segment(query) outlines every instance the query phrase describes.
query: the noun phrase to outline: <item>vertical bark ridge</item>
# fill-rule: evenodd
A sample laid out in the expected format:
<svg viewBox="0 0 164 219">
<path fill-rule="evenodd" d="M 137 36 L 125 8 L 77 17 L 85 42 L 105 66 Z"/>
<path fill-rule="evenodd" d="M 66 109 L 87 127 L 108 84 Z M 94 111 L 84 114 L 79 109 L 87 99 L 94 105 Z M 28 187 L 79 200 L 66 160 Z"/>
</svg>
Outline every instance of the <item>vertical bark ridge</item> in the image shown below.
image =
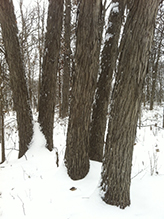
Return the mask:
<svg viewBox="0 0 164 219">
<path fill-rule="evenodd" d="M 49 3 L 48 13 L 47 26 L 47 31 L 45 39 L 45 48 L 43 60 L 43 67 L 41 85 L 40 91 L 39 110 L 39 115 L 38 120 L 40 124 L 41 128 L 42 131 L 45 136 L 47 143 L 47 148 L 51 151 L 53 148 L 53 136 L 54 114 L 55 103 L 56 81 L 58 65 L 58 61 L 60 48 L 60 43 L 62 24 L 63 4 L 63 0 L 55 0 L 57 1 L 50 0 Z"/>
<path fill-rule="evenodd" d="M 91 160 L 102 161 L 103 153 L 104 142 L 104 138 L 106 127 L 107 114 L 111 87 L 112 77 L 115 70 L 116 63 L 118 52 L 118 44 L 123 17 L 125 5 L 118 0 L 113 0 L 112 2 L 114 6 L 111 10 L 109 17 L 108 23 L 108 27 L 106 33 L 106 37 L 104 47 L 102 52 L 101 67 L 101 72 L 97 86 L 97 89 L 95 98 L 95 102 L 93 105 L 93 111 L 91 124 L 90 131 L 90 141 L 89 156 Z M 117 5 L 118 10 L 114 10 Z"/>
<path fill-rule="evenodd" d="M 80 179 L 85 177 L 89 170 L 89 158 L 88 154 L 89 146 L 89 129 L 91 110 L 96 84 L 98 71 L 98 67 L 99 53 L 97 53 L 97 49 L 100 45 L 99 36 L 99 13 L 101 13 L 101 0 L 82 0 L 80 4 L 80 9 L 78 25 L 77 32 L 77 37 L 75 59 L 75 71 L 73 77 L 73 82 L 71 94 L 70 114 L 68 127 L 66 147 L 65 160 L 69 176 L 75 180 Z"/>
<path fill-rule="evenodd" d="M 32 114 L 29 101 L 29 96 L 27 88 L 25 73 L 25 68 L 23 62 L 23 58 L 21 53 L 20 48 L 18 37 L 17 21 L 14 12 L 14 7 L 12 1 L 6 0 L 0 0 L 0 20 L 2 31 L 3 40 L 5 48 L 7 62 L 8 62 L 10 74 L 10 82 L 13 96 L 14 108 L 16 112 L 17 116 L 17 120 L 19 136 L 19 158 L 23 156 L 27 150 L 32 138 L 33 133 Z"/>
<path fill-rule="evenodd" d="M 141 0 L 137 1 L 134 1 L 133 5 L 129 12 L 125 26 L 123 36 L 120 47 L 121 48 L 120 53 L 115 85 L 113 91 L 111 100 L 110 113 L 107 138 L 105 148 L 105 154 L 103 159 L 102 178 L 101 182 L 102 198 L 106 203 L 124 208 L 130 205 L 130 194 L 131 172 L 132 158 L 134 141 L 135 141 L 138 116 L 140 108 L 142 96 L 142 92 L 145 78 L 149 54 L 150 49 L 153 37 L 153 33 L 156 15 L 159 1 L 149 0 Z"/>
</svg>

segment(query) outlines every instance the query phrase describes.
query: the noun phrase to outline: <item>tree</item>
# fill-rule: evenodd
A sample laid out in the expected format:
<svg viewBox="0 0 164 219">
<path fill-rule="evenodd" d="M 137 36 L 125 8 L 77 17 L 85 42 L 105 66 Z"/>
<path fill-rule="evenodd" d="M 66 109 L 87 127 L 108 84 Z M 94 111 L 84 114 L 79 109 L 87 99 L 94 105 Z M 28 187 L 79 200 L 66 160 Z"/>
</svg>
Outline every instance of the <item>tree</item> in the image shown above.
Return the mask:
<svg viewBox="0 0 164 219">
<path fill-rule="evenodd" d="M 4 111 L 3 107 L 4 109 L 3 103 L 4 105 L 3 94 L 3 74 L 1 64 L 0 62 L 0 136 L 1 152 L 1 162 L 3 163 L 5 160 L 5 149 L 4 134 L 4 112 L 2 111 Z"/>
<path fill-rule="evenodd" d="M 91 125 L 90 130 L 90 139 L 89 156 L 91 160 L 102 161 L 103 153 L 104 142 L 104 138 L 106 127 L 107 114 L 111 87 L 112 77 L 116 67 L 116 62 L 118 54 L 118 44 L 123 17 L 125 4 L 123 4 L 123 1 L 113 0 L 111 3 L 112 6 L 108 22 L 108 27 L 106 33 L 105 41 L 102 53 L 101 60 L 101 71 L 99 79 L 97 86 L 95 101 L 93 105 L 93 109 Z M 118 7 L 119 10 L 115 10 L 115 7 Z"/>
<path fill-rule="evenodd" d="M 44 32 L 45 26 L 45 3 L 43 0 L 43 5 L 37 0 L 36 5 L 35 5 L 31 8 L 27 8 L 23 5 L 23 1 L 21 0 L 20 1 L 19 5 L 20 9 L 20 16 L 18 20 L 18 25 L 20 26 L 19 33 L 19 39 L 20 45 L 25 67 L 26 72 L 27 82 L 29 92 L 30 104 L 32 109 L 38 109 L 38 93 L 39 93 L 38 89 L 40 89 L 40 81 L 42 68 L 42 64 L 44 48 L 44 40 L 45 36 Z M 39 75 L 39 81 L 38 78 L 38 73 Z"/>
<path fill-rule="evenodd" d="M 163 87 L 164 83 L 164 79 L 163 75 L 164 67 L 164 62 L 162 61 L 162 57 L 161 57 L 158 67 L 158 78 L 157 82 L 159 85 L 157 91 L 157 98 L 158 104 L 162 104 L 162 103 L 164 99 L 163 96 L 164 98 L 164 85 Z"/>
<path fill-rule="evenodd" d="M 1 76 L 0 74 L 1 84 L 1 89 L 2 93 L 1 98 L 2 96 L 3 113 L 8 112 L 12 109 L 13 109 L 13 104 L 12 93 L 10 84 L 9 71 L 7 63 L 5 57 L 5 49 L 3 44 L 3 40 L 1 34 L 1 28 L 0 30 L 0 70 Z"/>
<path fill-rule="evenodd" d="M 149 64 L 148 64 L 145 87 L 145 91 L 143 96 L 144 98 L 144 102 L 145 104 L 149 104 L 150 108 L 150 110 L 153 110 L 154 104 L 154 102 L 158 102 L 160 105 L 162 100 L 163 94 L 163 77 L 161 73 L 162 73 L 162 60 L 164 44 L 163 45 L 164 25 L 164 14 L 163 3 L 161 2 L 158 12 L 156 20 L 154 35 L 154 39 L 153 41 L 149 59 Z"/>
<path fill-rule="evenodd" d="M 18 38 L 18 32 L 16 18 L 14 12 L 13 2 L 8 0 L 0 0 L 0 20 L 2 31 L 3 40 L 5 48 L 6 54 L 6 58 L 9 66 L 11 87 L 13 95 L 14 108 L 16 112 L 17 116 L 18 129 L 19 135 L 19 158 L 23 156 L 27 150 L 32 138 L 33 133 L 32 114 L 29 102 L 29 98 L 26 81 L 25 74 L 25 70 L 24 66 Z"/>
<path fill-rule="evenodd" d="M 64 20 L 65 18 L 64 27 L 64 60 L 63 77 L 62 94 L 62 99 L 61 114 L 62 119 L 68 115 L 69 99 L 70 77 L 70 62 L 71 50 L 70 46 L 71 34 L 71 2 L 70 0 L 66 0 L 65 3 L 65 13 Z"/>
<path fill-rule="evenodd" d="M 37 44 L 37 41 L 35 36 L 36 32 L 34 27 L 36 24 L 35 25 L 36 17 L 36 11 L 33 7 L 33 10 L 29 11 L 28 11 L 27 7 L 25 13 L 23 10 L 23 2 L 24 1 L 20 0 L 20 12 L 21 26 L 21 30 L 19 34 L 19 40 L 20 44 L 21 52 L 23 58 L 27 80 L 27 84 L 29 93 L 29 97 L 31 108 L 35 109 L 34 108 L 34 105 L 36 108 L 36 100 L 34 100 L 35 96 L 33 90 L 33 84 L 37 59 L 37 53 L 35 48 Z M 34 103 L 35 101 L 35 105 Z"/>
<path fill-rule="evenodd" d="M 150 110 L 153 110 L 154 103 L 155 93 L 157 79 L 158 71 L 158 67 L 160 59 L 160 53 L 162 40 L 162 36 L 161 39 L 158 46 L 157 50 L 154 55 L 152 54 L 154 61 L 153 59 L 152 68 L 152 84 L 151 88 L 150 103 Z M 160 34 L 162 35 L 162 33 Z"/>
<path fill-rule="evenodd" d="M 58 66 L 58 62 L 60 47 L 60 43 L 62 24 L 63 4 L 63 0 L 59 0 L 53 1 L 54 0 L 49 0 L 48 16 L 47 21 L 47 32 L 45 38 L 45 47 L 43 61 L 43 67 L 41 83 L 39 103 L 39 115 L 38 120 L 40 124 L 41 128 L 42 131 L 45 136 L 47 143 L 47 148 L 51 151 L 53 148 L 53 134 L 54 116 L 55 100 L 56 82 L 56 78 Z"/>
<path fill-rule="evenodd" d="M 145 78 L 150 49 L 153 38 L 154 27 L 159 1 L 149 0 L 139 0 L 133 2 L 132 6 L 128 14 L 127 20 L 124 29 L 119 52 L 118 69 L 116 73 L 115 85 L 112 93 L 107 138 L 106 140 L 105 151 L 101 176 L 101 181 L 102 199 L 108 204 L 118 206 L 122 209 L 130 205 L 130 194 L 131 172 L 133 148 L 136 132 L 138 116 L 141 104 L 143 87 Z"/>
<path fill-rule="evenodd" d="M 45 36 L 45 21 L 46 13 L 45 6 L 45 2 L 43 2 L 43 6 L 41 10 L 39 0 L 37 0 L 37 19 L 38 17 L 37 24 L 37 29 L 38 45 L 39 62 L 39 72 L 38 89 L 38 99 L 37 97 L 38 101 L 37 109 L 39 112 L 39 103 L 40 97 L 39 99 L 40 93 L 41 82 L 42 72 L 42 68 L 44 52 Z"/>
<path fill-rule="evenodd" d="M 65 161 L 67 169 L 68 174 L 73 180 L 77 180 L 85 177 L 89 170 L 89 158 L 88 154 L 89 146 L 89 129 L 91 110 L 97 79 L 98 69 L 99 53 L 97 52 L 101 42 L 101 38 L 99 38 L 99 19 L 101 15 L 101 4 L 102 4 L 100 0 L 94 0 L 90 1 L 86 0 L 83 0 L 80 2 L 78 19 L 77 36 L 75 58 L 75 70 L 73 73 L 73 83 L 71 93 L 71 98 L 70 113 L 68 127 L 66 144 Z"/>
<path fill-rule="evenodd" d="M 162 55 L 162 45 L 164 33 L 164 23 L 162 22 L 161 21 L 160 15 L 162 14 L 162 16 L 164 15 L 163 11 L 159 10 L 157 22 L 156 20 L 156 28 L 154 36 L 154 40 L 150 57 L 149 64 L 150 62 L 150 66 L 149 70 L 152 76 L 152 83 L 150 93 L 150 110 L 153 110 L 155 97 L 157 85 L 157 79 L 160 71 L 158 70 L 159 68 L 160 59 Z"/>
</svg>

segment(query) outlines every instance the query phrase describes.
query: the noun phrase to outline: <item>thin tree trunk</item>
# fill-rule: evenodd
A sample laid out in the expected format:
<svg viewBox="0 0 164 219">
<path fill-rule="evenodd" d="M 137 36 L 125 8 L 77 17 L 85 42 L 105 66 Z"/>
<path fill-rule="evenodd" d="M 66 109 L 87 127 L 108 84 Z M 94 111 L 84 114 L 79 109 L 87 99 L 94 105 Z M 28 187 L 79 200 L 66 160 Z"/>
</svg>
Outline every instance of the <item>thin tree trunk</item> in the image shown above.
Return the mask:
<svg viewBox="0 0 164 219">
<path fill-rule="evenodd" d="M 164 106 L 163 109 L 163 123 L 162 127 L 164 128 Z"/>
<path fill-rule="evenodd" d="M 149 103 L 150 103 L 150 78 L 149 65 L 149 60 L 148 63 L 146 75 L 146 80 L 145 81 L 146 87 L 145 91 L 146 89 L 146 94 L 145 97 L 146 95 L 145 100 L 146 98 L 145 102 L 146 104 L 146 102 Z"/>
<path fill-rule="evenodd" d="M 62 100 L 61 101 L 62 97 L 61 99 L 62 95 L 62 87 L 61 89 L 62 85 L 62 72 L 63 68 L 62 63 L 63 65 L 62 60 L 63 62 L 62 57 L 60 61 L 59 59 L 59 65 L 58 76 L 57 80 L 58 86 L 58 90 L 57 88 L 58 92 L 56 92 L 57 94 L 57 98 L 58 98 L 57 102 L 59 107 L 58 106 L 59 110 L 59 116 L 61 116 L 61 112 Z"/>
<path fill-rule="evenodd" d="M 47 143 L 47 148 L 51 151 L 53 148 L 53 134 L 54 114 L 55 102 L 56 82 L 58 65 L 58 61 L 60 48 L 60 42 L 62 25 L 63 5 L 63 0 L 59 0 L 53 1 L 54 0 L 49 0 L 48 16 L 47 25 L 47 31 L 45 41 L 45 48 L 43 60 L 43 68 L 41 86 L 40 91 L 39 112 L 39 116 L 38 120 L 40 124 L 41 128 L 42 131 L 45 136 Z"/>
<path fill-rule="evenodd" d="M 62 99 L 61 114 L 62 119 L 68 115 L 69 99 L 70 77 L 70 60 L 71 50 L 70 46 L 71 30 L 71 2 L 70 0 L 66 0 L 65 5 L 66 9 L 65 10 L 65 21 L 64 25 L 65 29 L 64 38 L 64 60 L 63 77 L 62 94 Z"/>
<path fill-rule="evenodd" d="M 29 99 L 27 87 L 25 75 L 25 68 L 24 68 L 22 56 L 20 51 L 20 47 L 18 39 L 18 31 L 16 23 L 16 17 L 15 17 L 13 4 L 11 0 L 0 0 L 0 20 L 2 31 L 3 40 L 5 48 L 6 54 L 6 58 L 9 66 L 11 87 L 13 94 L 14 109 L 16 110 L 19 136 L 19 158 L 23 156 L 27 150 L 32 138 L 33 133 L 32 114 L 29 102 Z"/>
<path fill-rule="evenodd" d="M 89 129 L 91 110 L 96 85 L 98 70 L 99 53 L 97 53 L 97 49 L 99 48 L 101 41 L 99 37 L 99 21 L 101 10 L 101 0 L 90 0 L 92 1 L 85 0 L 80 1 L 79 14 L 79 18 L 77 32 L 76 52 L 75 57 L 75 69 L 71 97 L 70 113 L 67 136 L 66 147 L 65 160 L 67 168 L 68 174 L 72 179 L 77 180 L 85 177 L 89 170 L 89 158 L 88 154 L 89 146 Z"/>
<path fill-rule="evenodd" d="M 112 77 L 115 70 L 117 57 L 118 55 L 118 44 L 120 33 L 122 21 L 124 10 L 125 5 L 124 4 L 120 4 L 120 0 L 114 0 L 112 1 L 113 7 L 110 13 L 108 24 L 108 28 L 106 32 L 106 38 L 104 47 L 102 52 L 101 67 L 101 72 L 97 86 L 96 97 L 95 103 L 93 105 L 93 110 L 91 126 L 90 131 L 90 141 L 89 156 L 91 160 L 100 161 L 102 161 L 103 153 L 104 142 L 104 138 L 106 127 L 107 113 L 108 109 L 110 92 L 111 88 Z M 115 4 L 119 5 L 119 11 L 115 10 Z"/>
<path fill-rule="evenodd" d="M 108 204 L 118 206 L 122 209 L 130 205 L 130 195 L 131 173 L 133 147 L 136 135 L 137 122 L 141 104 L 143 87 L 145 78 L 148 60 L 148 56 L 153 38 L 153 32 L 159 1 L 149 0 L 140 0 L 134 1 L 133 5 L 128 15 L 123 34 L 123 36 L 120 47 L 120 52 L 117 75 L 116 76 L 116 80 L 113 91 L 111 101 L 108 131 L 103 162 L 101 177 L 101 181 L 102 199 Z"/>
<path fill-rule="evenodd" d="M 4 134 L 4 120 L 3 105 L 3 75 L 1 66 L 1 62 L 0 65 L 0 136 L 1 152 L 1 162 L 2 164 L 5 160 L 5 149 Z"/>
<path fill-rule="evenodd" d="M 44 26 L 45 20 L 45 5 L 43 2 L 43 10 L 41 14 L 40 9 L 39 0 L 37 0 L 37 13 L 38 17 L 37 26 L 38 42 L 39 61 L 39 72 L 38 89 L 38 98 L 37 111 L 39 111 L 40 93 L 41 82 L 42 72 L 42 64 L 44 48 L 44 43 L 45 39 L 44 34 L 45 30 Z M 40 31 L 40 27 L 41 25 L 41 30 Z M 40 23 L 41 21 L 41 24 Z"/>
<path fill-rule="evenodd" d="M 151 91 L 150 106 L 150 110 L 153 110 L 155 95 L 156 84 L 158 71 L 158 67 L 160 56 L 161 49 L 162 43 L 162 38 L 163 40 L 162 35 L 164 33 L 161 33 L 161 38 L 158 46 L 157 53 L 156 55 L 155 53 L 156 60 L 154 60 L 153 66 L 152 71 L 153 69 L 152 76 L 152 87 Z"/>
<path fill-rule="evenodd" d="M 162 73 L 161 68 L 158 73 L 159 73 L 159 88 L 158 101 L 161 106 L 162 103 L 162 101 L 163 97 L 162 99 L 163 95 L 163 89 L 162 76 L 164 74 L 160 74 Z"/>
<path fill-rule="evenodd" d="M 2 100 L 1 102 L 0 105 L 1 103 L 0 110 L 0 137 L 1 151 L 1 163 L 3 163 L 4 162 L 6 158 L 5 157 L 5 148 L 4 133 L 4 118 Z"/>
<path fill-rule="evenodd" d="M 151 95 L 150 102 L 150 110 L 153 110 L 154 105 L 155 93 L 156 86 L 157 76 L 157 64 L 156 62 L 154 67 L 153 65 L 152 79 Z"/>
</svg>

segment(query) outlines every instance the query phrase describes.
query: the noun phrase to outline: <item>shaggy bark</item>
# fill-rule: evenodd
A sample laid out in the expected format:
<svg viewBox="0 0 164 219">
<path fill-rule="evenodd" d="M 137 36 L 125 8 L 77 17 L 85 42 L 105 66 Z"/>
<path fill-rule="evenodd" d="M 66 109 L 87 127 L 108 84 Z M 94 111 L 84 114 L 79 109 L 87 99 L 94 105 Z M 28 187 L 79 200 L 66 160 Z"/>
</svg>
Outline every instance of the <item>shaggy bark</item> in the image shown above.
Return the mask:
<svg viewBox="0 0 164 219">
<path fill-rule="evenodd" d="M 41 86 L 40 90 L 39 111 L 39 116 L 38 120 L 40 124 L 41 128 L 42 131 L 45 136 L 47 143 L 47 148 L 51 151 L 53 148 L 53 133 L 54 115 L 55 101 L 56 81 L 58 65 L 58 61 L 60 48 L 60 43 L 62 24 L 63 4 L 63 0 L 59 0 L 53 1 L 54 0 L 49 0 L 48 16 L 47 23 L 47 31 L 45 39 L 45 48 L 43 62 L 43 68 Z"/>
<path fill-rule="evenodd" d="M 111 10 L 108 23 L 108 27 L 106 33 L 106 39 L 102 53 L 101 64 L 101 72 L 97 86 L 95 101 L 93 105 L 93 109 L 92 120 L 90 130 L 90 139 L 89 156 L 91 160 L 100 161 L 101 163 L 103 155 L 104 138 L 106 127 L 106 118 L 108 109 L 110 92 L 113 73 L 115 71 L 116 61 L 118 53 L 118 43 L 122 21 L 124 10 L 125 5 L 121 4 L 119 0 L 112 0 L 113 6 Z M 115 6 L 116 4 L 119 10 L 115 10 Z"/>
<path fill-rule="evenodd" d="M 153 110 L 154 105 L 155 93 L 157 80 L 158 70 L 159 63 L 161 54 L 160 55 L 161 51 L 162 44 L 163 36 L 162 38 L 163 32 L 161 32 L 161 36 L 159 44 L 157 49 L 155 49 L 154 53 L 156 53 L 151 55 L 155 58 L 154 59 L 152 65 L 152 85 L 151 89 L 150 102 L 150 110 Z"/>
<path fill-rule="evenodd" d="M 159 1 L 149 0 L 139 0 L 134 2 L 127 18 L 120 48 L 119 61 L 115 84 L 112 96 L 110 113 L 108 131 L 103 162 L 103 166 L 101 176 L 102 177 L 101 181 L 102 199 L 108 204 L 118 206 L 122 209 L 130 205 L 130 194 L 131 172 L 133 148 L 136 134 L 137 121 L 141 103 L 142 93 L 150 49 L 153 37 L 153 32 Z"/>
<path fill-rule="evenodd" d="M 65 19 L 65 25 L 64 42 L 65 46 L 64 51 L 64 60 L 63 77 L 62 95 L 62 96 L 61 117 L 63 118 L 67 116 L 68 115 L 69 99 L 70 77 L 70 60 L 71 50 L 70 46 L 71 30 L 71 4 L 70 0 L 66 0 Z"/>
<path fill-rule="evenodd" d="M 2 31 L 3 40 L 5 48 L 6 54 L 6 58 L 9 66 L 11 87 L 13 95 L 14 108 L 16 112 L 17 116 L 18 129 L 19 135 L 19 158 L 23 156 L 27 150 L 30 142 L 32 138 L 33 133 L 32 114 L 29 102 L 29 99 L 27 87 L 25 75 L 25 68 L 24 68 L 22 56 L 20 51 L 20 47 L 18 39 L 18 33 L 16 17 L 15 17 L 13 4 L 12 1 L 6 0 L 0 0 L 0 20 Z"/>
<path fill-rule="evenodd" d="M 4 118 L 3 105 L 4 101 L 3 94 L 3 75 L 1 66 L 1 62 L 0 65 L 0 135 L 1 151 L 1 162 L 2 164 L 5 160 L 5 149 L 4 134 Z"/>
<path fill-rule="evenodd" d="M 96 49 L 100 47 L 99 30 L 99 18 L 101 11 L 101 0 L 82 0 L 80 3 L 80 7 L 78 24 L 77 33 L 76 52 L 75 57 L 75 71 L 73 77 L 73 83 L 72 87 L 70 113 L 67 136 L 66 146 L 65 161 L 67 169 L 69 175 L 72 179 L 77 180 L 85 177 L 89 170 L 89 158 L 88 154 L 89 146 L 89 129 L 91 110 L 92 103 L 96 85 L 98 69 L 98 65 L 99 55 Z"/>
</svg>

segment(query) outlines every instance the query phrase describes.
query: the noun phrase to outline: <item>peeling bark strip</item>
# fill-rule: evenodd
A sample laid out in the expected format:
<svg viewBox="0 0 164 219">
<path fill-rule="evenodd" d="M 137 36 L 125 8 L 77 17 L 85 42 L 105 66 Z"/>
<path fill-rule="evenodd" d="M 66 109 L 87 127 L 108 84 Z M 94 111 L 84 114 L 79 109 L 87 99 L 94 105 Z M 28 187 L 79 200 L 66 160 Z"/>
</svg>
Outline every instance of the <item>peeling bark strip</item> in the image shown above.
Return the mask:
<svg viewBox="0 0 164 219">
<path fill-rule="evenodd" d="M 56 81 L 58 65 L 58 61 L 60 48 L 60 42 L 62 25 L 63 5 L 63 0 L 50 0 L 49 3 L 48 13 L 47 26 L 47 31 L 45 41 L 45 48 L 43 60 L 43 69 L 41 85 L 40 91 L 39 112 L 39 117 L 38 119 L 42 130 L 47 142 L 47 148 L 51 151 L 53 148 L 53 135 L 54 115 L 55 99 L 56 85 Z"/>
<path fill-rule="evenodd" d="M 96 85 L 98 70 L 99 53 L 98 55 L 97 51 L 100 45 L 99 34 L 99 18 L 101 11 L 101 0 L 82 0 L 80 3 L 79 22 L 78 20 L 77 37 L 75 59 L 75 71 L 73 77 L 73 83 L 71 97 L 70 113 L 67 136 L 66 147 L 65 161 L 67 168 L 68 174 L 72 179 L 77 180 L 85 177 L 89 170 L 89 158 L 88 154 L 89 144 L 89 129 L 91 110 Z"/>
<path fill-rule="evenodd" d="M 28 148 L 27 148 L 32 138 L 33 132 L 32 118 L 32 114 L 29 102 L 29 98 L 27 88 L 25 75 L 25 71 L 23 63 L 23 59 L 20 51 L 20 47 L 17 34 L 18 32 L 16 21 L 16 17 L 15 17 L 13 4 L 11 0 L 0 0 L 0 24 L 1 24 L 3 40 L 5 48 L 7 62 L 8 62 L 10 73 L 10 79 L 11 87 L 13 95 L 14 108 L 17 114 L 17 118 L 19 137 L 19 158 L 24 155 Z"/>
<path fill-rule="evenodd" d="M 149 0 L 138 0 L 133 2 L 132 8 L 131 8 L 126 22 L 120 47 L 120 55 L 116 80 L 112 96 L 110 114 L 107 139 L 106 142 L 105 153 L 103 161 L 103 167 L 101 175 L 101 181 L 102 199 L 108 204 L 118 206 L 123 209 L 130 205 L 130 194 L 131 172 L 132 158 L 134 141 L 135 141 L 137 121 L 141 103 L 142 92 L 147 66 L 151 44 L 152 44 L 154 27 L 159 1 Z"/>
</svg>

